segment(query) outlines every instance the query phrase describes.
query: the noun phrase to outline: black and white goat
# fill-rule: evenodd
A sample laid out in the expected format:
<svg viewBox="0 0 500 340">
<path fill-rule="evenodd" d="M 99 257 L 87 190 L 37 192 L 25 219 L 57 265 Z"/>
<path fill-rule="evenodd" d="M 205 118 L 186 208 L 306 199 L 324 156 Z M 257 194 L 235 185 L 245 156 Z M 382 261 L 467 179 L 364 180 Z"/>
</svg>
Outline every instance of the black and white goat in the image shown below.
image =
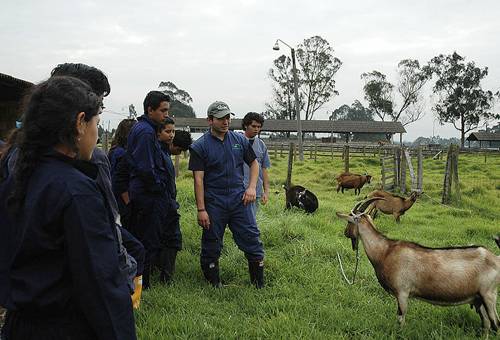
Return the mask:
<svg viewBox="0 0 500 340">
<path fill-rule="evenodd" d="M 398 305 L 398 320 L 403 326 L 408 304 L 408 298 L 413 297 L 418 298 L 437 305 L 451 305 L 470 304 L 475 307 L 482 321 L 484 328 L 498 330 L 500 322 L 496 308 L 497 290 L 500 283 L 500 258 L 484 247 L 478 246 L 439 248 L 428 248 L 412 242 L 388 239 L 376 229 L 370 216 L 363 211 L 372 203 L 383 198 L 372 198 L 358 204 L 350 214 L 337 213 L 338 217 L 348 221 L 344 234 L 351 239 L 354 250 L 358 245 L 358 238 L 362 242 L 366 253 L 374 269 L 379 282 L 385 290 L 396 297 Z M 496 242 L 500 248 L 500 240 L 497 235 Z"/>
<path fill-rule="evenodd" d="M 318 200 L 315 194 L 301 186 L 296 185 L 287 189 L 285 186 L 286 194 L 286 209 L 290 209 L 293 206 L 304 210 L 308 213 L 312 213 L 317 210 L 318 206 Z"/>
</svg>

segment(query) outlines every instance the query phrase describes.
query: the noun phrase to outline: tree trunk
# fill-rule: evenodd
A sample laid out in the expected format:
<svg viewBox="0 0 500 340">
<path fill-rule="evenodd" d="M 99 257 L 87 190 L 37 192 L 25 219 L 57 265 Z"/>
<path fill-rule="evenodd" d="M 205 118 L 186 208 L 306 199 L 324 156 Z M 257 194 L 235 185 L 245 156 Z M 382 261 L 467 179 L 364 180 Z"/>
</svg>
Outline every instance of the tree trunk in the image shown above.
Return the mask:
<svg viewBox="0 0 500 340">
<path fill-rule="evenodd" d="M 465 138 L 465 128 L 464 115 L 462 112 L 460 116 L 461 120 L 461 148 L 464 148 Z"/>
</svg>

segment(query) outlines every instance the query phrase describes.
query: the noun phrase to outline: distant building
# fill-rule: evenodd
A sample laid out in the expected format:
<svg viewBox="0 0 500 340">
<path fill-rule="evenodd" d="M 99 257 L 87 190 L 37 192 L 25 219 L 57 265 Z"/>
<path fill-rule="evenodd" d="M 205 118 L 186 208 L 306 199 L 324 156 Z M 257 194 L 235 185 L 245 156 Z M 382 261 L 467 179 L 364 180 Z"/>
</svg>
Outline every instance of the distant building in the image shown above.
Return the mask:
<svg viewBox="0 0 500 340">
<path fill-rule="evenodd" d="M 481 132 L 472 132 L 467 138 L 469 149 L 471 146 L 471 142 L 473 142 L 473 146 L 479 146 L 479 148 L 487 147 L 488 148 L 500 148 L 500 132 L 485 132 L 479 131 Z"/>
<path fill-rule="evenodd" d="M 15 127 L 16 119 L 19 119 L 20 115 L 20 107 L 21 101 L 24 95 L 34 84 L 2 73 L 0 73 L 0 139 L 5 138 L 8 132 Z"/>
</svg>

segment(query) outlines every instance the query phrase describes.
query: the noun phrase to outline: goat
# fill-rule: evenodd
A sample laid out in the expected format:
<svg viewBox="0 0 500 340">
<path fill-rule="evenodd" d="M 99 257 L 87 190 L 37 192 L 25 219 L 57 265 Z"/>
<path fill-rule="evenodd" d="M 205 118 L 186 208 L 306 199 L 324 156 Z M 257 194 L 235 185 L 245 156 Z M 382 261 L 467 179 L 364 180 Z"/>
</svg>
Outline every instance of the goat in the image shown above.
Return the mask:
<svg viewBox="0 0 500 340">
<path fill-rule="evenodd" d="M 310 191 L 301 186 L 297 185 L 289 188 L 285 187 L 286 193 L 286 209 L 290 209 L 293 206 L 297 207 L 304 210 L 308 213 L 313 213 L 318 207 L 318 200 L 316 196 Z"/>
<path fill-rule="evenodd" d="M 370 183 L 372 176 L 370 175 L 364 175 L 354 174 L 346 172 L 339 174 L 336 178 L 338 184 L 337 189 L 337 194 L 341 188 L 343 194 L 345 189 L 350 189 L 355 188 L 355 195 L 360 193 L 361 188 L 363 187 L 365 183 Z"/>
<path fill-rule="evenodd" d="M 405 241 L 388 239 L 376 229 L 370 216 L 363 212 L 371 203 L 384 198 L 375 197 L 359 203 L 355 207 L 350 215 L 337 213 L 337 217 L 348 221 L 344 234 L 351 239 L 353 250 L 358 248 L 358 238 L 362 242 L 366 253 L 375 271 L 378 281 L 385 290 L 396 297 L 398 305 L 398 320 L 401 326 L 404 324 L 408 303 L 408 298 L 413 297 L 438 305 L 451 305 L 470 304 L 474 306 L 482 321 L 483 327 L 487 330 L 491 327 L 495 330 L 499 329 L 500 320 L 496 309 L 497 289 L 500 282 L 500 256 L 496 256 L 486 248 L 478 246 L 439 248 L 428 248 L 415 243 Z M 496 242 L 500 248 L 500 240 L 497 235 Z"/>
<path fill-rule="evenodd" d="M 392 214 L 394 217 L 397 223 L 400 223 L 400 216 L 405 214 L 406 211 L 411 208 L 417 199 L 421 194 L 417 192 L 412 192 L 409 198 L 405 198 L 382 190 L 375 190 L 367 195 L 366 198 L 380 197 L 385 199 L 375 201 L 372 205 L 369 213 L 374 219 L 378 210 L 385 214 Z"/>
</svg>

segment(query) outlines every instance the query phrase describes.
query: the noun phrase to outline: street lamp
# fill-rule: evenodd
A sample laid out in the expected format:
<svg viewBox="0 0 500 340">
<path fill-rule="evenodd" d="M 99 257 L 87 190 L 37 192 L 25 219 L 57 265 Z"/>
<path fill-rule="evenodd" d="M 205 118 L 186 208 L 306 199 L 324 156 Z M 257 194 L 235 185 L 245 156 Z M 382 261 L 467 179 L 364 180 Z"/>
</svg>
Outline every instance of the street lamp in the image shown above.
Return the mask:
<svg viewBox="0 0 500 340">
<path fill-rule="evenodd" d="M 280 49 L 279 42 L 280 42 L 290 48 L 291 51 L 292 63 L 293 79 L 294 85 L 295 107 L 297 123 L 298 142 L 299 154 L 299 160 L 302 161 L 304 160 L 303 153 L 303 149 L 302 132 L 300 114 L 299 102 L 298 87 L 298 79 L 296 65 L 295 50 L 289 45 L 280 39 L 277 39 L 272 49 L 277 51 Z"/>
</svg>

